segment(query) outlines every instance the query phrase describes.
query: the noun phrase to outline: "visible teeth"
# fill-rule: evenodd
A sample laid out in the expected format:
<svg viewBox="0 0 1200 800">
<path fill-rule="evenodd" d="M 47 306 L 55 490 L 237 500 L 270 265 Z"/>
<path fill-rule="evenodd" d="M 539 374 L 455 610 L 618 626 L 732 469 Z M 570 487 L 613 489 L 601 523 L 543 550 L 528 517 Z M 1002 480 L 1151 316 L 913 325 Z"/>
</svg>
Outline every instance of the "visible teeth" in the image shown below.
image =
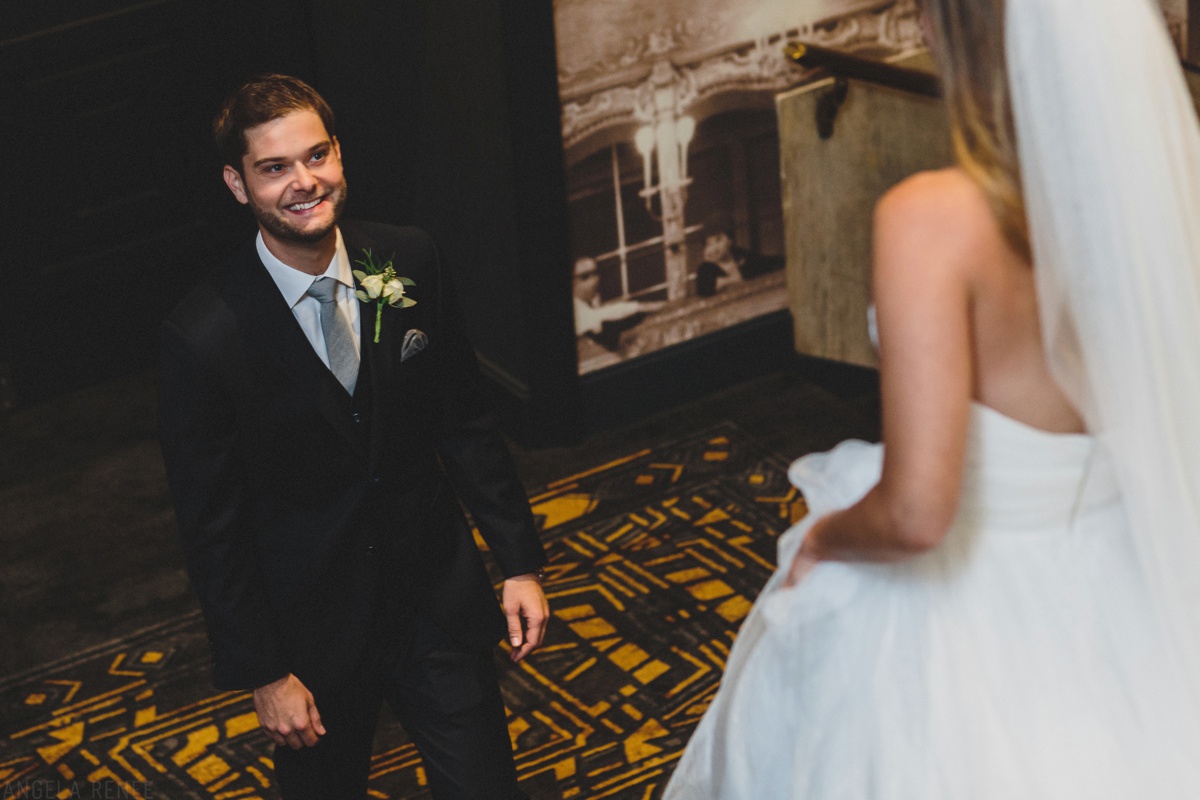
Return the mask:
<svg viewBox="0 0 1200 800">
<path fill-rule="evenodd" d="M 308 203 L 301 203 L 288 206 L 289 210 L 297 211 L 311 209 L 321 202 L 321 197 Z"/>
</svg>

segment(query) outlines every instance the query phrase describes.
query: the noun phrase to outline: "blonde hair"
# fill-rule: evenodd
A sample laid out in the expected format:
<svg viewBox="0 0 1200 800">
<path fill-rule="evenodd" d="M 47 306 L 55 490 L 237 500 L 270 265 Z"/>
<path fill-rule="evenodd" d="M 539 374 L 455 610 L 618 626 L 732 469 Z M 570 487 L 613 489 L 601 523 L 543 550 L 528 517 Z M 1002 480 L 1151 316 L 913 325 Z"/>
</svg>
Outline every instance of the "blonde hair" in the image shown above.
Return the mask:
<svg viewBox="0 0 1200 800">
<path fill-rule="evenodd" d="M 953 149 L 958 165 L 984 190 L 1001 230 L 1012 247 L 1025 258 L 1030 258 L 1028 226 L 1021 185 L 1020 170 L 1007 74 L 1005 51 L 1005 0 L 918 0 L 926 8 L 933 26 L 944 91 L 950 118 Z"/>
</svg>

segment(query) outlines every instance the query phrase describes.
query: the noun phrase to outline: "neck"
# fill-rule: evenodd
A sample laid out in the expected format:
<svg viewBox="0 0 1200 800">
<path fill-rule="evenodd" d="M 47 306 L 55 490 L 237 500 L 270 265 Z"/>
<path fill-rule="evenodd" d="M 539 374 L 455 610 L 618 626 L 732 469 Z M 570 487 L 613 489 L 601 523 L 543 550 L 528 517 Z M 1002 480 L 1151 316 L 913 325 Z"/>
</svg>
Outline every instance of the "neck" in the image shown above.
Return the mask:
<svg viewBox="0 0 1200 800">
<path fill-rule="evenodd" d="M 328 234 L 320 240 L 312 243 L 281 240 L 260 227 L 264 242 L 268 250 L 285 265 L 309 275 L 318 276 L 326 271 L 336 252 L 337 232 L 336 228 L 330 230 Z"/>
</svg>

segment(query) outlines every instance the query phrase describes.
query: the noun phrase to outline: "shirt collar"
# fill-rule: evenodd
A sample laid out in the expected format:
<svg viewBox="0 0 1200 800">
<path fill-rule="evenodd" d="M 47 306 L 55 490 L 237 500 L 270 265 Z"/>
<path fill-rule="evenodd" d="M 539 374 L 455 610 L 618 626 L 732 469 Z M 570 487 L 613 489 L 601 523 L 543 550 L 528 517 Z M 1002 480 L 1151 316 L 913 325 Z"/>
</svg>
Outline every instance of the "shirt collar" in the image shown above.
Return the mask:
<svg viewBox="0 0 1200 800">
<path fill-rule="evenodd" d="M 322 275 L 314 276 L 289 266 L 277 258 L 267 247 L 260 230 L 256 238 L 256 249 L 261 260 L 282 294 L 289 307 L 294 308 L 305 296 L 308 289 L 318 277 L 331 277 L 352 291 L 354 287 L 354 280 L 348 255 L 340 229 L 336 231 L 336 251 L 328 267 Z"/>
</svg>

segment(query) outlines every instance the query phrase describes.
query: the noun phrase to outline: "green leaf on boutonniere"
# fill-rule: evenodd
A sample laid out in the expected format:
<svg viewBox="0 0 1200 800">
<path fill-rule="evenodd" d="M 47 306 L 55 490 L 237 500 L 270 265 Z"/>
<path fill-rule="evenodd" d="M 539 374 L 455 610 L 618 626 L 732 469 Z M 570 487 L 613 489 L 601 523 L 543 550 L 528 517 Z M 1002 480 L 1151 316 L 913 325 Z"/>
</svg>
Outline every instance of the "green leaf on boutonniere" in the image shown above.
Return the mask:
<svg viewBox="0 0 1200 800">
<path fill-rule="evenodd" d="M 377 262 L 370 249 L 363 249 L 365 258 L 354 261 L 364 269 L 352 271 L 359 285 L 354 294 L 363 303 L 376 303 L 375 343 L 379 343 L 383 305 L 401 308 L 407 308 L 415 305 L 416 301 L 406 295 L 406 289 L 416 285 L 412 279 L 397 275 L 391 258 L 381 263 Z"/>
</svg>

